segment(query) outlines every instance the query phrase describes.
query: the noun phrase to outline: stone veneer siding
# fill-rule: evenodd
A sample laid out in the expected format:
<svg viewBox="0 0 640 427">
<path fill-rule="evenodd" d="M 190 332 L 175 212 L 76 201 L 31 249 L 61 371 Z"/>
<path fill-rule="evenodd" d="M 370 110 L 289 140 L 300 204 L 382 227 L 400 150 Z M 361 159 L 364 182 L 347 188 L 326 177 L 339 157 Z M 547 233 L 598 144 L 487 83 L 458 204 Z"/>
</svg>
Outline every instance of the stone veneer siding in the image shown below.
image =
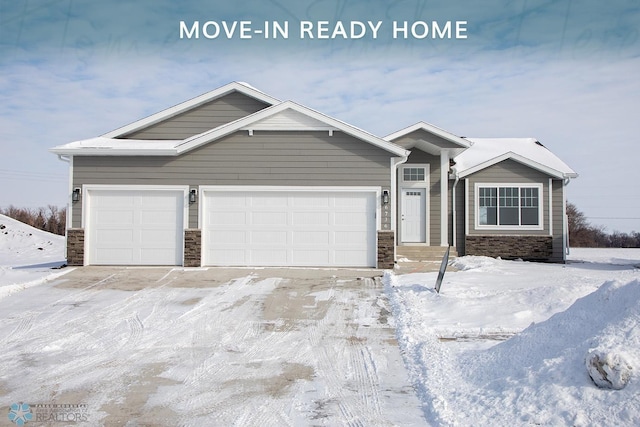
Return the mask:
<svg viewBox="0 0 640 427">
<path fill-rule="evenodd" d="M 393 269 L 395 265 L 395 246 L 394 231 L 378 231 L 377 234 L 378 239 L 377 246 L 377 268 L 382 269 Z"/>
<path fill-rule="evenodd" d="M 74 266 L 80 266 L 84 265 L 84 229 L 80 228 L 76 228 L 72 229 L 67 229 L 67 265 Z"/>
<path fill-rule="evenodd" d="M 201 249 L 202 247 L 201 230 L 197 229 L 186 229 L 184 239 L 184 262 L 183 260 L 184 267 L 201 267 Z"/>
<path fill-rule="evenodd" d="M 553 249 L 551 236 L 512 236 L 490 235 L 468 235 L 465 239 L 465 255 L 474 255 L 494 257 L 500 257 L 504 259 L 516 259 L 520 258 L 525 260 L 546 261 L 552 257 Z"/>
</svg>

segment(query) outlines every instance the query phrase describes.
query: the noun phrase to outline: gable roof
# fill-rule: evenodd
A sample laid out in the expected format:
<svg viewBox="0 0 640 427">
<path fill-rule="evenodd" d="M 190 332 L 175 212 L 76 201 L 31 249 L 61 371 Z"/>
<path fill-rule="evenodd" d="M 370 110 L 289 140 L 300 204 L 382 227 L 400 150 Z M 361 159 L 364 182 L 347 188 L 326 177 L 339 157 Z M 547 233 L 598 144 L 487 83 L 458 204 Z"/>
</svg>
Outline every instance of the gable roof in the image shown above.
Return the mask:
<svg viewBox="0 0 640 427">
<path fill-rule="evenodd" d="M 388 141 L 394 141 L 418 131 L 425 131 L 453 144 L 454 148 L 444 148 L 423 139 L 418 139 L 404 148 L 410 148 L 416 147 L 432 154 L 436 154 L 443 150 L 450 151 L 454 155 L 458 154 L 472 145 L 465 139 L 431 124 L 422 121 L 413 125 L 388 135 L 383 138 Z"/>
<path fill-rule="evenodd" d="M 398 145 L 387 141 L 358 128 L 314 110 L 291 101 L 285 101 L 264 109 L 234 121 L 182 140 L 149 140 L 121 139 L 105 136 L 73 142 L 52 148 L 51 152 L 61 155 L 106 155 L 111 156 L 120 155 L 129 156 L 140 155 L 163 156 L 176 156 L 211 142 L 240 130 L 250 131 L 264 129 L 270 118 L 281 116 L 286 120 L 279 130 L 306 130 L 341 131 L 345 133 L 398 156 L 408 156 L 409 152 Z M 308 124 L 305 128 L 299 124 L 303 116 L 309 119 Z M 278 125 L 271 123 L 269 129 L 276 129 Z M 294 126 L 290 127 L 291 120 L 295 120 Z"/>
<path fill-rule="evenodd" d="M 503 161 L 509 159 L 516 161 L 559 179 L 575 178 L 579 175 L 555 155 L 534 138 L 466 138 L 474 144 L 455 158 L 456 165 L 452 168 L 457 177 L 462 178 Z"/>
<path fill-rule="evenodd" d="M 233 82 L 159 112 L 152 115 L 119 128 L 102 135 L 102 137 L 109 138 L 117 138 L 143 129 L 147 127 L 188 111 L 235 91 L 263 102 L 269 105 L 274 105 L 281 101 L 254 88 L 246 83 L 238 82 Z"/>
</svg>

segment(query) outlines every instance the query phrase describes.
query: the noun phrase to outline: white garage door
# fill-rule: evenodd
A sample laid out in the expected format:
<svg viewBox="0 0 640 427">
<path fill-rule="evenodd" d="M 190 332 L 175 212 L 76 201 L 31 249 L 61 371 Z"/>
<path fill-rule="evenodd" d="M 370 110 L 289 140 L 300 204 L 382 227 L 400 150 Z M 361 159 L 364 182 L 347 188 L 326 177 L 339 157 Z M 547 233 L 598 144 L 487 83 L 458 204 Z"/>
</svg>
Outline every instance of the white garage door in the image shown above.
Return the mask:
<svg viewBox="0 0 640 427">
<path fill-rule="evenodd" d="M 180 190 L 89 190 L 88 204 L 89 208 L 88 226 L 88 263 L 96 265 L 182 265 L 184 191 Z"/>
<path fill-rule="evenodd" d="M 271 191 L 257 190 L 249 191 L 235 190 L 231 191 L 207 190 L 203 192 L 204 206 L 203 243 L 205 265 L 253 266 L 375 266 L 376 228 L 376 191 Z"/>
</svg>

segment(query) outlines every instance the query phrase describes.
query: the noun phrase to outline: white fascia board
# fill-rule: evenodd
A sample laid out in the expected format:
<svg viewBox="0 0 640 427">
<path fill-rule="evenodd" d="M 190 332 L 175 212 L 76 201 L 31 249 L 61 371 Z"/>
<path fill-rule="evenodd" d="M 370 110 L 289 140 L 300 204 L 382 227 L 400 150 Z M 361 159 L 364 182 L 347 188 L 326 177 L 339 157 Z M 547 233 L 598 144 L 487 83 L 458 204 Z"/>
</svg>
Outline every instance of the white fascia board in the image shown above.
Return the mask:
<svg viewBox="0 0 640 427">
<path fill-rule="evenodd" d="M 566 174 L 561 171 L 548 167 L 512 152 L 508 152 L 467 169 L 458 172 L 458 177 L 463 178 L 500 162 L 510 159 L 518 162 L 537 170 L 559 179 L 568 178 L 576 174 Z"/>
<path fill-rule="evenodd" d="M 189 110 L 234 91 L 236 91 L 271 105 L 277 104 L 281 101 L 272 97 L 248 85 L 237 82 L 233 82 L 214 90 L 206 93 L 147 117 L 102 135 L 103 137 L 114 138 L 130 133 L 159 122 Z"/>
<path fill-rule="evenodd" d="M 87 155 L 94 156 L 175 156 L 178 154 L 176 149 L 157 149 L 151 148 L 143 149 L 139 148 L 135 149 L 115 148 L 98 148 L 86 147 L 84 148 L 51 148 L 49 151 L 55 154 L 89 156 Z"/>
<path fill-rule="evenodd" d="M 225 125 L 199 135 L 189 138 L 177 147 L 178 154 L 185 152 L 242 129 L 251 129 L 251 124 L 257 122 L 288 109 L 299 112 L 362 140 L 396 155 L 397 156 L 408 156 L 409 151 L 397 145 L 382 139 L 362 130 L 291 101 L 286 101 L 279 104 L 269 107 Z"/>
<path fill-rule="evenodd" d="M 420 122 L 386 136 L 383 139 L 387 141 L 392 141 L 406 135 L 421 129 L 454 143 L 465 149 L 470 147 L 471 143 L 467 140 L 442 129 L 425 122 Z"/>
</svg>

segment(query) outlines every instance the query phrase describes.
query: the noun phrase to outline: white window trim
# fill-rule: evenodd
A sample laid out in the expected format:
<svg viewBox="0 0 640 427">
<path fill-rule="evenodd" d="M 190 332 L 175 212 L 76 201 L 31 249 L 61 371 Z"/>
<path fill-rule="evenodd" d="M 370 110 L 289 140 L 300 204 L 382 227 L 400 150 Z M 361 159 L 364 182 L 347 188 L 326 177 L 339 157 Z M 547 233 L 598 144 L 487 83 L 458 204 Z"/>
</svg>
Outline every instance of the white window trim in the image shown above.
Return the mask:
<svg viewBox="0 0 640 427">
<path fill-rule="evenodd" d="M 544 185 L 541 183 L 475 183 L 474 189 L 475 189 L 474 199 L 475 209 L 475 230 L 506 230 L 513 231 L 536 230 L 544 230 L 544 204 L 543 189 Z M 479 188 L 483 187 L 502 188 L 507 187 L 530 188 L 537 188 L 539 196 L 538 217 L 538 225 L 481 225 L 479 222 Z"/>
<path fill-rule="evenodd" d="M 403 164 L 400 169 L 399 180 L 403 187 L 407 187 L 416 186 L 422 188 L 429 182 L 430 166 L 429 164 Z M 404 169 L 413 169 L 415 168 L 423 168 L 425 173 L 425 179 L 421 181 L 408 181 L 404 180 Z"/>
</svg>

